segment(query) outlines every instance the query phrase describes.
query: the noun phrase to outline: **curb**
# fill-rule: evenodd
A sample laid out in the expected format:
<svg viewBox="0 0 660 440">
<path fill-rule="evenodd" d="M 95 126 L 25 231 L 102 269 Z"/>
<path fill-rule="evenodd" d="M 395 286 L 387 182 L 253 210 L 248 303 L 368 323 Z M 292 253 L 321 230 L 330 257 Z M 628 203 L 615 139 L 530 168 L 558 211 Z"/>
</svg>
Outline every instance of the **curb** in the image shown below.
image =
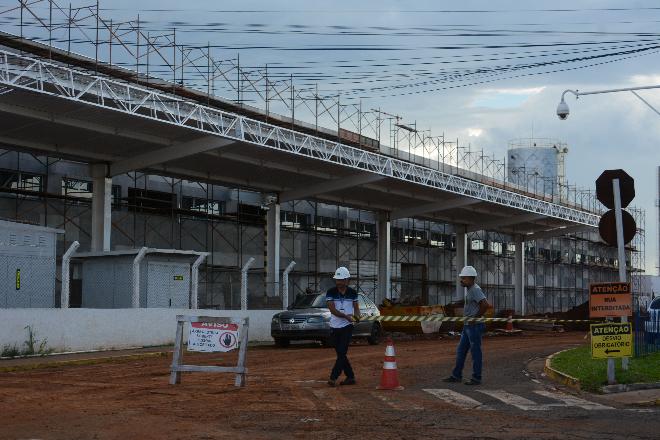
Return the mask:
<svg viewBox="0 0 660 440">
<path fill-rule="evenodd" d="M 642 383 L 624 384 L 620 384 L 610 385 L 604 386 L 600 389 L 603 394 L 610 394 L 626 392 L 633 391 L 645 390 L 656 389 L 660 389 L 660 382 L 655 382 L 653 383 Z"/>
<path fill-rule="evenodd" d="M 577 391 L 581 391 L 580 380 L 551 367 L 551 362 L 554 357 L 559 354 L 570 349 L 566 349 L 555 353 L 547 357 L 544 366 L 544 372 L 546 376 Z M 617 384 L 604 386 L 599 389 L 602 394 L 612 394 L 643 390 L 660 389 L 660 382 L 656 382 L 652 383 Z M 656 401 L 656 403 L 650 402 L 648 404 L 660 405 L 660 401 Z"/>
<path fill-rule="evenodd" d="M 112 363 L 125 362 L 137 360 L 146 359 L 157 357 L 167 357 L 171 352 L 160 352 L 138 353 L 140 354 L 103 357 L 47 362 L 19 365 L 4 367 L 0 367 L 0 373 L 6 373 L 28 371 L 38 369 L 43 369 L 56 368 L 66 366 L 77 366 L 92 365 L 106 363 Z"/>
<path fill-rule="evenodd" d="M 554 353 L 547 357 L 544 366 L 544 372 L 546 376 L 552 379 L 577 391 L 581 391 L 580 380 L 567 374 L 553 368 L 551 366 L 552 359 L 557 355 L 564 352 L 570 350 L 568 349 Z"/>
</svg>

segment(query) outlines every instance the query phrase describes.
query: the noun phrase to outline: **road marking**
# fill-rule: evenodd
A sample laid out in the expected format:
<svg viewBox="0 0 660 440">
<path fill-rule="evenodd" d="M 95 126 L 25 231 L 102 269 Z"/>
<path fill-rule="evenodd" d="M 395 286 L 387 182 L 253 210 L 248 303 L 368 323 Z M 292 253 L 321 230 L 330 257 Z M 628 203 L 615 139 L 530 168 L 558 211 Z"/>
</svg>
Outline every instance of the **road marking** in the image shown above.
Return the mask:
<svg viewBox="0 0 660 440">
<path fill-rule="evenodd" d="M 536 390 L 535 393 L 540 395 L 546 397 L 558 400 L 563 402 L 567 406 L 573 406 L 582 408 L 586 410 L 611 410 L 615 408 L 589 401 L 571 395 L 565 394 L 554 393 L 544 390 Z"/>
<path fill-rule="evenodd" d="M 403 411 L 406 410 L 424 410 L 424 407 L 418 405 L 412 402 L 410 402 L 394 397 L 390 395 L 386 395 L 382 393 L 372 392 L 371 395 L 376 398 L 384 402 L 391 407 L 397 410 Z"/>
<path fill-rule="evenodd" d="M 471 409 L 490 410 L 491 408 L 467 396 L 449 389 L 424 389 L 422 390 L 446 402 L 464 409 Z"/>
<path fill-rule="evenodd" d="M 481 393 L 488 395 L 505 403 L 516 407 L 525 411 L 533 411 L 548 410 L 559 405 L 549 405 L 539 404 L 523 397 L 513 394 L 503 390 L 475 390 Z M 558 406 L 567 406 L 561 404 Z"/>
<path fill-rule="evenodd" d="M 352 409 L 356 407 L 356 404 L 352 401 L 341 395 L 338 390 L 334 390 L 330 393 L 329 390 L 321 389 L 311 389 L 312 393 L 321 401 L 332 410 L 339 410 Z"/>
</svg>

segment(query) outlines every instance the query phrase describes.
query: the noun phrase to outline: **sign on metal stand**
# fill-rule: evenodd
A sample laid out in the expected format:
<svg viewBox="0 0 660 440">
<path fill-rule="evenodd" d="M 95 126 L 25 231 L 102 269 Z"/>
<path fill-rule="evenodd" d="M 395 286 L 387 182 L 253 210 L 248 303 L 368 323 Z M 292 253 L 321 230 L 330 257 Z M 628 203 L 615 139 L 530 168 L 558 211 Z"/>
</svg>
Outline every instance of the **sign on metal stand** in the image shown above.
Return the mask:
<svg viewBox="0 0 660 440">
<path fill-rule="evenodd" d="M 599 228 L 601 236 L 608 244 L 617 246 L 618 254 L 619 281 L 623 283 L 627 282 L 626 267 L 625 244 L 631 241 L 635 234 L 636 228 L 634 220 L 628 213 L 623 210 L 635 197 L 634 179 L 623 170 L 605 170 L 596 181 L 596 193 L 598 200 L 610 210 L 600 219 Z M 616 383 L 614 358 L 608 357 L 607 373 L 609 385 Z M 628 313 L 620 313 L 622 325 L 628 323 Z M 623 357 L 622 366 L 623 370 L 628 370 L 628 357 Z M 613 319 L 608 316 L 608 320 Z"/>
<path fill-rule="evenodd" d="M 236 373 L 235 386 L 242 387 L 246 384 L 247 367 L 245 367 L 248 338 L 249 318 L 239 318 L 177 315 L 177 326 L 175 344 L 171 369 L 170 384 L 177 384 L 181 382 L 181 372 L 203 372 Z M 212 366 L 183 365 L 183 349 L 184 327 L 185 323 L 189 323 L 188 342 L 188 351 L 209 352 L 227 352 L 239 348 L 238 361 L 236 367 Z"/>
</svg>

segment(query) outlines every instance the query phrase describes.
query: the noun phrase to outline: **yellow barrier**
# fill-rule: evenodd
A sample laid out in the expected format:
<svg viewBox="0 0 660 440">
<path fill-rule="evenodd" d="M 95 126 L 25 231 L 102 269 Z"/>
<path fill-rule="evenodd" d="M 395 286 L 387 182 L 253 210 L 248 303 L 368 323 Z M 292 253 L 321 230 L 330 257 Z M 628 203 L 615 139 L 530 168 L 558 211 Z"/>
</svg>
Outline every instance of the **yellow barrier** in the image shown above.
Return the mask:
<svg viewBox="0 0 660 440">
<path fill-rule="evenodd" d="M 601 322 L 603 321 L 587 320 L 553 319 L 545 318 L 481 318 L 459 317 L 449 317 L 442 315 L 382 315 L 380 316 L 369 316 L 361 318 L 361 320 L 368 321 L 391 322 L 470 322 L 499 322 L 503 323 L 510 322 L 549 323 L 578 323 Z"/>
</svg>

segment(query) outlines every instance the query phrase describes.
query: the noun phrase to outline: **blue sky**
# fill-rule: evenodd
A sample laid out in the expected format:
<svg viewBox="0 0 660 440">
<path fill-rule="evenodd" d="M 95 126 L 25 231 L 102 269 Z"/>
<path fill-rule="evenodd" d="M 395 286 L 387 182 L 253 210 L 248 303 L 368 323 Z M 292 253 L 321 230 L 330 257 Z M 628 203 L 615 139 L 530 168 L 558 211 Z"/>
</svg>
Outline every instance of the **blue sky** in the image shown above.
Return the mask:
<svg viewBox="0 0 660 440">
<path fill-rule="evenodd" d="M 527 136 L 557 138 L 569 144 L 566 166 L 568 180 L 582 187 L 593 187 L 596 178 L 604 169 L 623 168 L 635 178 L 637 194 L 634 204 L 646 210 L 646 269 L 655 274 L 658 248 L 657 168 L 660 164 L 660 117 L 629 93 L 589 96 L 578 99 L 568 96 L 571 116 L 560 122 L 554 113 L 562 91 L 569 88 L 583 91 L 643 85 L 660 84 L 660 36 L 657 32 L 660 16 L 657 1 L 464 1 L 460 2 L 371 0 L 320 2 L 298 1 L 218 1 L 200 0 L 183 3 L 171 0 L 100 0 L 104 15 L 116 21 L 133 19 L 139 12 L 142 25 L 154 32 L 177 27 L 177 41 L 200 46 L 211 44 L 216 58 L 234 58 L 240 52 L 241 65 L 257 70 L 268 64 L 270 74 L 293 75 L 298 88 L 313 87 L 317 82 L 322 93 L 332 95 L 340 91 L 345 102 L 362 100 L 363 108 L 378 108 L 404 116 L 404 122 L 416 122 L 418 128 L 429 129 L 504 158 L 508 140 Z M 639 94 L 660 109 L 660 91 L 644 91 Z M 517 64 L 509 73 L 494 69 Z M 523 64 L 548 63 L 542 66 L 522 68 Z M 15 2 L 0 0 L 0 9 Z M 630 54 L 614 56 L 617 51 Z"/>
</svg>

